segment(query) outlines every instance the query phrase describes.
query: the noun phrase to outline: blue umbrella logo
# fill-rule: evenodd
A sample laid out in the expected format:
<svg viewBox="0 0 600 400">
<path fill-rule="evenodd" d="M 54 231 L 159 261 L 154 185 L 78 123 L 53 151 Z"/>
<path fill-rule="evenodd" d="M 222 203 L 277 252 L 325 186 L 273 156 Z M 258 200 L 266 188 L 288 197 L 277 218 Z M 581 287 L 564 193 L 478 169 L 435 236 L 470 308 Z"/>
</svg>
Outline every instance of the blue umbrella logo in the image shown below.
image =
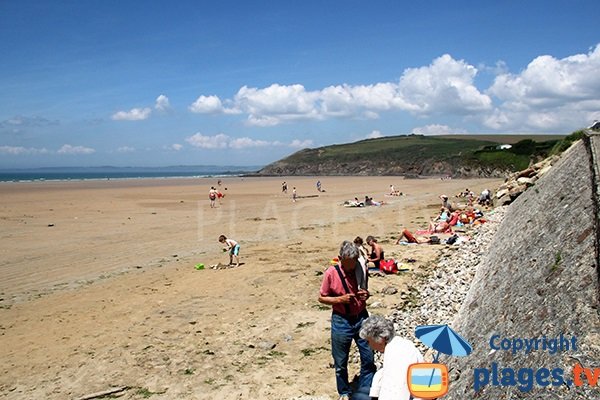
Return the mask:
<svg viewBox="0 0 600 400">
<path fill-rule="evenodd" d="M 453 356 L 466 356 L 472 352 L 472 347 L 468 342 L 446 324 L 442 325 L 426 325 L 416 327 L 415 332 L 416 337 L 423 343 L 429 347 L 437 351 L 437 353 L 434 357 L 434 363 L 437 363 L 440 353 L 441 353 Z"/>
<path fill-rule="evenodd" d="M 416 327 L 415 332 L 416 337 L 423 343 L 429 347 L 437 351 L 433 361 L 434 363 L 438 363 L 440 353 L 455 356 L 466 356 L 472 352 L 472 347 L 468 342 L 446 324 L 442 325 L 426 325 Z M 431 386 L 434 374 L 433 369 L 428 386 Z"/>
</svg>

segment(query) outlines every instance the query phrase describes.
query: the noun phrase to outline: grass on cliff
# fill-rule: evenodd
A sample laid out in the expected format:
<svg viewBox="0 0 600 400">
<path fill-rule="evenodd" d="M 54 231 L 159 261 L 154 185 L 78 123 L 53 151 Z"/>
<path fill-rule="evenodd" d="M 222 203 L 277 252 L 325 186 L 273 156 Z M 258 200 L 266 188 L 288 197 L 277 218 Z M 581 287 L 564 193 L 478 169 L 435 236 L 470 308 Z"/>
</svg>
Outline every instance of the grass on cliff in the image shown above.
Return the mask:
<svg viewBox="0 0 600 400">
<path fill-rule="evenodd" d="M 526 169 L 532 162 L 536 162 L 550 155 L 561 153 L 584 134 L 581 130 L 568 136 L 560 135 L 537 136 L 533 135 L 490 135 L 434 136 L 414 135 L 394 136 L 363 140 L 352 143 L 326 146 L 318 148 L 301 150 L 275 163 L 286 165 L 313 165 L 326 163 L 335 169 L 337 163 L 341 165 L 360 162 L 367 162 L 375 166 L 384 167 L 392 164 L 411 165 L 423 163 L 448 162 L 455 166 L 474 166 L 516 171 Z M 511 143 L 511 149 L 499 149 L 499 144 Z"/>
<path fill-rule="evenodd" d="M 315 149 L 304 149 L 282 160 L 288 163 L 311 163 L 328 161 L 351 162 L 366 159 L 373 161 L 391 161 L 414 162 L 435 159 L 441 160 L 448 159 L 463 155 L 469 155 L 486 145 L 494 145 L 496 142 L 466 139 L 442 138 L 434 136 L 410 135 L 406 136 L 397 136 L 364 140 L 353 143 L 327 146 Z"/>
</svg>

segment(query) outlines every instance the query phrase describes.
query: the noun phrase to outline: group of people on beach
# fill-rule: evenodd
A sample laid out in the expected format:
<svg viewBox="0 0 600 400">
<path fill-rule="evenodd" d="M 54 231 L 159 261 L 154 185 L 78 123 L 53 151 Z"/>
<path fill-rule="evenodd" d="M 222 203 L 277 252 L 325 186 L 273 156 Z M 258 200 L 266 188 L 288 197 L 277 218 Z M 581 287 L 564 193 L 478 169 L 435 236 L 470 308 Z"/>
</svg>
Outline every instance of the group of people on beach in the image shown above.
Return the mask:
<svg viewBox="0 0 600 400">
<path fill-rule="evenodd" d="M 321 284 L 318 301 L 332 307 L 331 326 L 331 350 L 334 362 L 337 392 L 340 400 L 367 400 L 375 398 L 382 400 L 407 400 L 412 399 L 407 380 L 407 372 L 410 364 L 423 362 L 423 356 L 411 341 L 395 335 L 394 324 L 383 316 L 368 314 L 366 301 L 370 296 L 368 286 L 369 274 L 380 268 L 385 259 L 384 250 L 373 236 L 368 236 L 365 242 L 359 236 L 353 242 L 344 241 L 341 245 L 337 262 L 326 270 Z M 414 243 L 433 243 L 434 234 L 452 232 L 451 227 L 456 226 L 484 222 L 482 212 L 469 206 L 465 207 L 455 204 L 445 195 L 440 195 L 442 203 L 439 214 L 430 222 L 429 231 L 432 235 L 426 238 L 416 238 L 408 230 L 404 229 L 399 241 L 408 238 Z M 348 377 L 348 361 L 352 342 L 356 343 L 360 356 L 360 372 L 357 382 L 350 383 Z M 378 372 L 374 362 L 373 350 L 383 354 L 383 366 Z M 480 198 L 484 203 L 491 200 L 491 193 L 486 188 Z M 370 251 L 365 248 L 365 243 L 370 246 Z"/>
<path fill-rule="evenodd" d="M 406 378 L 408 369 L 411 364 L 424 361 L 422 355 L 412 342 L 406 339 L 396 336 L 393 323 L 381 315 L 369 315 L 366 302 L 370 295 L 368 287 L 368 262 L 375 264 L 384 257 L 383 251 L 373 236 L 368 236 L 366 240 L 371 247 L 372 253 L 368 255 L 363 245 L 362 238 L 358 237 L 353 242 L 345 241 L 341 244 L 337 263 L 326 270 L 320 288 L 318 302 L 332 306 L 331 325 L 331 350 L 334 362 L 337 392 L 340 400 L 368 400 L 374 398 L 393 400 L 407 400 L 411 397 Z M 360 356 L 360 373 L 354 389 L 349 381 L 348 374 L 348 363 L 352 342 L 356 343 Z M 374 359 L 374 350 L 383 353 L 383 367 L 377 371 Z"/>
<path fill-rule="evenodd" d="M 220 205 L 221 203 L 221 199 L 225 196 L 221 191 L 217 189 L 213 186 L 212 185 L 209 194 L 210 207 L 215 209 L 216 205 L 216 200 L 218 199 Z"/>
</svg>

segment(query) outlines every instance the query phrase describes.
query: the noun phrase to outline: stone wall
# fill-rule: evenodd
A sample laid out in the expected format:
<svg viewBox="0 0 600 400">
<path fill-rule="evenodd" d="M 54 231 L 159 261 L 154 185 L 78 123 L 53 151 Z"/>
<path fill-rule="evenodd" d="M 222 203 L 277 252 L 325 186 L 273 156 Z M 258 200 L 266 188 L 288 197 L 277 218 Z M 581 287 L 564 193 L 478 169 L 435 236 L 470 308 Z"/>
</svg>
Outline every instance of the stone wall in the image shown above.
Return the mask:
<svg viewBox="0 0 600 400">
<path fill-rule="evenodd" d="M 598 165 L 598 159 L 592 161 L 591 148 L 600 149 L 599 138 L 592 137 L 573 145 L 549 171 L 510 205 L 485 257 L 480 264 L 464 303 L 451 326 L 472 344 L 474 350 L 470 356 L 463 358 L 442 356 L 441 360 L 454 370 L 448 399 L 600 399 L 600 379 L 597 387 L 568 385 L 542 387 L 534 384 L 530 392 L 519 391 L 517 378 L 517 386 L 488 385 L 476 392 L 474 388 L 474 369 L 491 368 L 494 362 L 499 368 L 512 368 L 516 373 L 520 368 L 546 369 L 563 368 L 565 373 L 565 380 L 572 379 L 572 367 L 578 363 L 586 367 L 600 368 L 600 324 L 599 313 L 598 234 L 597 179 L 594 170 Z M 554 354 L 541 350 L 527 354 L 491 349 L 489 343 L 493 334 L 504 338 L 555 338 L 562 334 L 567 338 L 576 337 L 577 349 Z"/>
</svg>

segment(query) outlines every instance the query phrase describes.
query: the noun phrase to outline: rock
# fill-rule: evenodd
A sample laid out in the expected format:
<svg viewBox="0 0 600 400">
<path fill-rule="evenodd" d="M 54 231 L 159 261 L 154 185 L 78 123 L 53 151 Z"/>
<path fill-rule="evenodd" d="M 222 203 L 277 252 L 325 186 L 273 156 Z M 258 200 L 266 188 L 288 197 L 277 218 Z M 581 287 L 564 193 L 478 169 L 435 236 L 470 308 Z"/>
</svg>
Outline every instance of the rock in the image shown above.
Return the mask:
<svg viewBox="0 0 600 400">
<path fill-rule="evenodd" d="M 508 194 L 509 192 L 509 190 L 507 189 L 501 189 L 503 190 L 499 190 L 496 194 L 496 198 L 499 199 Z"/>
<path fill-rule="evenodd" d="M 523 177 L 519 178 L 518 177 L 517 181 L 519 184 L 523 184 L 529 186 L 535 185 L 534 184 L 537 179 L 533 178 Z"/>
<path fill-rule="evenodd" d="M 271 342 L 267 341 L 262 341 L 257 344 L 257 347 L 263 350 L 271 350 L 275 348 L 276 347 L 276 343 Z"/>
<path fill-rule="evenodd" d="M 384 288 L 381 293 L 387 295 L 392 295 L 397 293 L 398 291 L 398 289 L 392 286 L 388 286 Z"/>
<path fill-rule="evenodd" d="M 385 308 L 385 306 L 382 302 L 376 301 L 378 302 L 374 302 L 367 307 L 370 309 L 374 309 Z"/>
</svg>

